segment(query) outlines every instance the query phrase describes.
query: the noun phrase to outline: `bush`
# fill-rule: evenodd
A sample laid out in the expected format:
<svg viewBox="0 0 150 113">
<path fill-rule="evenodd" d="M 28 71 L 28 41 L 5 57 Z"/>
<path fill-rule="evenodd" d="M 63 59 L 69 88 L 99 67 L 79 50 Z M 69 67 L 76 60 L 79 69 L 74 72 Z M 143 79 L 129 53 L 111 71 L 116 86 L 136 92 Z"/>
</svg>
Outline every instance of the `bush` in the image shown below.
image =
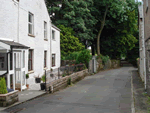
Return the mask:
<svg viewBox="0 0 150 113">
<path fill-rule="evenodd" d="M 108 55 L 104 56 L 101 54 L 98 56 L 97 55 L 97 59 L 100 58 L 102 59 L 102 63 L 104 64 L 110 59 Z"/>
<path fill-rule="evenodd" d="M 6 82 L 4 77 L 2 78 L 0 78 L 0 94 L 4 94 L 8 93 L 7 90 Z"/>
<path fill-rule="evenodd" d="M 87 66 L 90 60 L 91 60 L 92 56 L 90 53 L 90 50 L 84 49 L 86 50 L 81 51 L 76 60 L 76 62 L 77 64 L 82 63 L 86 64 Z"/>
<path fill-rule="evenodd" d="M 66 75 L 67 74 L 63 74 L 62 77 L 65 77 Z"/>
<path fill-rule="evenodd" d="M 26 79 L 30 78 L 29 77 L 29 74 L 26 74 Z"/>
<path fill-rule="evenodd" d="M 44 74 L 41 79 L 44 83 L 45 82 L 46 76 Z"/>
<path fill-rule="evenodd" d="M 72 81 L 71 83 L 71 76 L 68 80 L 67 84 L 70 85 L 71 85 Z"/>
</svg>

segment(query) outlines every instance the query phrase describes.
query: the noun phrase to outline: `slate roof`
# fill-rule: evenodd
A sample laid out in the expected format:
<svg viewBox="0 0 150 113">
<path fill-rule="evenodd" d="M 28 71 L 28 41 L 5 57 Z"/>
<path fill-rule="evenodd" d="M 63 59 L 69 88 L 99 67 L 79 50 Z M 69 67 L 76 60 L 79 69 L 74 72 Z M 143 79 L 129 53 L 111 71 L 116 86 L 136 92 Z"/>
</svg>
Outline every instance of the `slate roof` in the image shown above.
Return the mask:
<svg viewBox="0 0 150 113">
<path fill-rule="evenodd" d="M 11 46 L 12 48 L 16 48 L 27 49 L 31 47 L 29 47 L 24 45 L 17 42 L 12 41 L 0 40 L 0 42 L 2 42 L 6 44 Z"/>
</svg>

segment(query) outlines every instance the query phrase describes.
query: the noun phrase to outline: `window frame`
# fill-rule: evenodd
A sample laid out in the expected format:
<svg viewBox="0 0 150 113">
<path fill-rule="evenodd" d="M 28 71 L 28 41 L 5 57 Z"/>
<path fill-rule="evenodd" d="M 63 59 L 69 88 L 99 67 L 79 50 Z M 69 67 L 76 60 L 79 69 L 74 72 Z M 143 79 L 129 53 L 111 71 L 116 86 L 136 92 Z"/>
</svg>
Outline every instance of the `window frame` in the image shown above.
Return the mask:
<svg viewBox="0 0 150 113">
<path fill-rule="evenodd" d="M 56 54 L 52 54 L 52 67 L 56 66 L 56 63 L 55 63 L 56 61 L 55 59 L 56 59 Z M 55 56 L 53 57 L 53 56 Z M 54 59 L 53 58 L 54 58 Z"/>
<path fill-rule="evenodd" d="M 47 40 L 47 23 L 48 22 L 44 21 L 44 40 Z"/>
<path fill-rule="evenodd" d="M 45 49 L 44 54 L 44 68 L 48 67 L 47 66 L 47 51 Z"/>
<path fill-rule="evenodd" d="M 146 0 L 146 14 L 148 11 L 148 0 Z"/>
<path fill-rule="evenodd" d="M 30 12 L 28 12 L 28 34 L 30 35 L 34 35 L 34 14 L 33 14 Z M 30 27 L 31 24 L 31 32 L 30 30 L 29 26 Z M 31 23 L 30 20 L 30 14 L 31 16 Z"/>
<path fill-rule="evenodd" d="M 32 71 L 33 69 L 33 49 L 29 49 L 28 58 L 28 71 Z M 29 68 L 29 61 L 31 61 L 31 67 L 30 65 L 31 69 L 29 69 Z M 31 53 L 31 58 L 29 58 L 30 56 L 30 51 Z"/>
<path fill-rule="evenodd" d="M 52 30 L 52 39 L 55 40 L 55 30 Z"/>
</svg>

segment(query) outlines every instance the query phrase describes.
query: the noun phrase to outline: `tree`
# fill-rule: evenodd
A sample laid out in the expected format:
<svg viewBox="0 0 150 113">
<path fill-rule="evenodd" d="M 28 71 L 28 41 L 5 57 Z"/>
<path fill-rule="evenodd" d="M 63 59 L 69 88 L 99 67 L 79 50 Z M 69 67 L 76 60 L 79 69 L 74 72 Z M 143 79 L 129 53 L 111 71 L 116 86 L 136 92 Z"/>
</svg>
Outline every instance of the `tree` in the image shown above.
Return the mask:
<svg viewBox="0 0 150 113">
<path fill-rule="evenodd" d="M 97 52 L 99 56 L 100 54 L 100 40 L 102 32 L 105 26 L 109 26 L 113 25 L 114 21 L 118 20 L 117 21 L 117 23 L 120 23 L 127 19 L 127 16 L 123 14 L 127 11 L 125 9 L 127 5 L 125 1 L 123 0 L 93 0 L 94 2 L 93 13 L 94 17 L 98 20 L 97 27 L 96 25 L 98 34 L 97 37 Z"/>
<path fill-rule="evenodd" d="M 72 28 L 66 27 L 62 25 L 58 25 L 57 27 L 61 29 L 60 38 L 61 55 L 62 57 L 65 56 L 66 56 L 76 51 L 80 51 L 84 49 L 84 45 L 81 43 L 80 43 L 78 38 L 74 36 L 73 37 L 74 31 L 73 32 Z"/>
<path fill-rule="evenodd" d="M 92 11 L 91 7 L 94 5 L 93 0 L 85 0 L 87 1 L 81 0 L 47 0 L 47 4 L 50 14 L 54 14 L 55 12 L 55 15 L 52 15 L 52 20 L 54 24 L 59 25 L 64 25 L 66 27 L 71 27 L 75 32 L 74 36 L 79 38 L 80 41 L 86 45 L 91 45 L 91 41 L 97 36 L 93 33 L 94 28 L 94 24 L 95 25 L 97 21 L 93 15 L 92 17 L 91 9 Z M 61 3 L 61 8 L 60 6 Z"/>
</svg>

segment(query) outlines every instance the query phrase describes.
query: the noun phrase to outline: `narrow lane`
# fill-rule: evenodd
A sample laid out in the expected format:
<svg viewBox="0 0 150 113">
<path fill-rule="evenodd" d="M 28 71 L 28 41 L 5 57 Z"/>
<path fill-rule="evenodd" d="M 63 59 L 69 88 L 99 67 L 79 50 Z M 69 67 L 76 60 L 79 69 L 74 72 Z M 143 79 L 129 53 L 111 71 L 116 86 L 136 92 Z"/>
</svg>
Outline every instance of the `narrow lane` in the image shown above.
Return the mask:
<svg viewBox="0 0 150 113">
<path fill-rule="evenodd" d="M 110 70 L 108 71 L 99 72 L 98 74 L 91 76 L 86 77 L 85 79 L 79 82 L 73 86 L 60 91 L 53 94 L 50 94 L 36 99 L 25 103 L 6 110 L 4 111 L 8 112 L 16 110 L 17 112 L 17 109 L 19 113 L 44 113 L 48 112 L 53 113 L 131 113 L 131 80 L 130 82 L 131 76 L 131 71 L 135 68 L 131 67 L 122 67 L 122 68 Z"/>
</svg>

